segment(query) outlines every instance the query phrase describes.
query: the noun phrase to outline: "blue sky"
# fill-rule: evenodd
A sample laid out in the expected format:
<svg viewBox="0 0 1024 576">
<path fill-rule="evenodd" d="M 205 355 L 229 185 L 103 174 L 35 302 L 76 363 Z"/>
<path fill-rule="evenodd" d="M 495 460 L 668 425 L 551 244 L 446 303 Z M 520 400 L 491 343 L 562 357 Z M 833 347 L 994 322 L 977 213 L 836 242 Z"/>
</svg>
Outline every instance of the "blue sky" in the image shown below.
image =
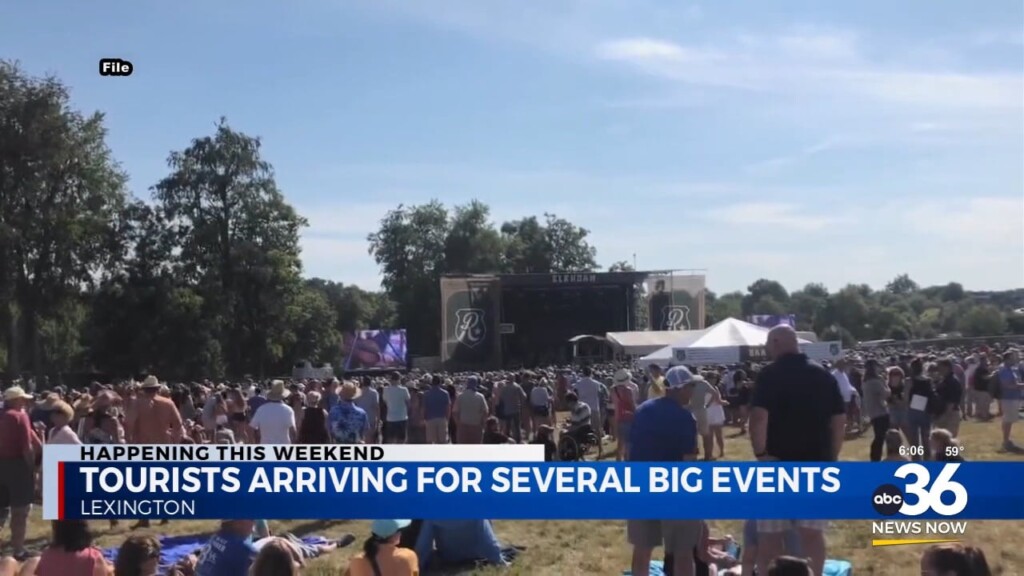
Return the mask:
<svg viewBox="0 0 1024 576">
<path fill-rule="evenodd" d="M 643 0 L 456 0 L 85 2 L 52 0 L 9 4 L 0 23 L 0 56 L 18 59 L 31 73 L 55 72 L 71 86 L 77 107 L 107 112 L 110 144 L 141 196 L 166 173 L 166 155 L 211 130 L 222 114 L 238 129 L 261 137 L 285 195 L 311 222 L 302 239 L 306 273 L 377 289 L 380 277 L 364 240 L 388 208 L 438 198 L 450 205 L 478 198 L 491 205 L 496 222 L 550 210 L 589 228 L 602 266 L 636 256 L 640 269 L 706 268 L 710 288 L 718 292 L 742 289 L 759 277 L 779 279 L 791 290 L 815 280 L 835 289 L 851 281 L 879 286 L 903 271 L 924 285 L 958 280 L 971 290 L 1024 287 L 1024 8 L 1019 0 L 968 2 L 903 1 L 654 2 Z M 132 60 L 136 72 L 129 78 L 101 78 L 96 61 L 104 56 Z"/>
</svg>

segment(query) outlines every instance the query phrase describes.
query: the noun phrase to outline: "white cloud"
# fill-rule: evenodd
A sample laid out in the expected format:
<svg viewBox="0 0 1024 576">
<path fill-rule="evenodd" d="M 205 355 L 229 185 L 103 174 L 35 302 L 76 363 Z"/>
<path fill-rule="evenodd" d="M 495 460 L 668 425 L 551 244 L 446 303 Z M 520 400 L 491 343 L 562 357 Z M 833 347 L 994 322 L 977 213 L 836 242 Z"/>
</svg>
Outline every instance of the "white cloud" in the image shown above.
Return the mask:
<svg viewBox="0 0 1024 576">
<path fill-rule="evenodd" d="M 1006 262 L 1019 267 L 1024 265 L 1024 195 L 1016 198 L 1002 197 L 979 197 L 967 199 L 934 200 L 907 207 L 905 211 L 908 223 L 917 233 L 934 237 L 971 247 L 1001 248 L 1017 255 L 1016 260 Z"/>
<path fill-rule="evenodd" d="M 802 232 L 813 232 L 822 230 L 840 221 L 837 217 L 814 214 L 801 213 L 800 207 L 788 204 L 764 202 L 749 202 L 729 205 L 721 208 L 709 210 L 706 215 L 713 220 L 733 226 L 746 227 L 758 227 L 760 233 L 765 228 L 779 228 Z"/>
</svg>

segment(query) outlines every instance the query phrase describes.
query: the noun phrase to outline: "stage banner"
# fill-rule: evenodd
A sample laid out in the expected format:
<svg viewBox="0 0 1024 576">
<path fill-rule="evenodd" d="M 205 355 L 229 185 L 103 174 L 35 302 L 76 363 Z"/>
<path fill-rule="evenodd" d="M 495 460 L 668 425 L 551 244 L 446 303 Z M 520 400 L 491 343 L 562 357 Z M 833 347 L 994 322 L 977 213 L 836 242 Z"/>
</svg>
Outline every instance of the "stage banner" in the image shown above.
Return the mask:
<svg viewBox="0 0 1024 576">
<path fill-rule="evenodd" d="M 645 281 L 648 298 L 648 317 L 651 330 L 662 331 L 695 330 L 705 328 L 705 276 L 684 274 L 649 275 Z"/>
<path fill-rule="evenodd" d="M 762 327 L 769 328 L 784 324 L 796 329 L 796 314 L 787 314 L 785 315 L 753 315 L 748 317 L 748 322 Z"/>
<path fill-rule="evenodd" d="M 764 346 L 728 346 L 711 348 L 691 347 L 673 348 L 673 364 L 697 366 L 723 364 L 736 364 L 748 362 L 767 362 L 771 361 Z M 841 341 L 825 341 L 827 342 L 803 343 L 799 344 L 800 351 L 813 360 L 820 361 L 836 361 L 844 355 Z"/>
<path fill-rule="evenodd" d="M 442 359 L 447 365 L 463 368 L 486 368 L 500 365 L 499 312 L 500 289 L 497 277 L 474 277 L 470 278 L 441 278 L 442 314 Z"/>
<path fill-rule="evenodd" d="M 611 519 L 750 519 L 907 520 L 1024 520 L 1024 493 L 1017 482 L 1024 472 L 1023 462 L 917 463 L 735 463 L 713 462 L 640 463 L 448 462 L 385 462 L 388 446 L 364 448 L 385 450 L 378 461 L 355 461 L 327 451 L 317 459 L 222 459 L 212 449 L 206 460 L 180 461 L 172 457 L 157 462 L 145 456 L 129 460 L 104 459 L 105 451 L 97 446 L 68 446 L 80 453 L 44 458 L 44 519 L 237 519 L 240 514 L 263 519 L 362 519 L 385 518 L 586 520 Z M 337 446 L 309 446 L 313 450 L 340 450 Z M 96 448 L 86 460 L 80 456 L 89 448 Z M 498 455 L 502 447 L 488 446 Z"/>
</svg>

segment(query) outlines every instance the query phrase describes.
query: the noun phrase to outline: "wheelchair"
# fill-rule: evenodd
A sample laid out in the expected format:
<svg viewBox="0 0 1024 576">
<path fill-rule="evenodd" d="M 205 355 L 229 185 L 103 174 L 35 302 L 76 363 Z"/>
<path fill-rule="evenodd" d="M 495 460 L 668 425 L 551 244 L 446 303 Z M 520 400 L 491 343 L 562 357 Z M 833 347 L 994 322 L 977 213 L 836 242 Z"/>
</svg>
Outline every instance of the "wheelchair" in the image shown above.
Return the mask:
<svg viewBox="0 0 1024 576">
<path fill-rule="evenodd" d="M 564 462 L 579 461 L 600 461 L 603 456 L 602 438 L 588 426 L 572 433 L 568 432 L 568 425 L 563 425 L 557 447 L 559 460 Z"/>
</svg>

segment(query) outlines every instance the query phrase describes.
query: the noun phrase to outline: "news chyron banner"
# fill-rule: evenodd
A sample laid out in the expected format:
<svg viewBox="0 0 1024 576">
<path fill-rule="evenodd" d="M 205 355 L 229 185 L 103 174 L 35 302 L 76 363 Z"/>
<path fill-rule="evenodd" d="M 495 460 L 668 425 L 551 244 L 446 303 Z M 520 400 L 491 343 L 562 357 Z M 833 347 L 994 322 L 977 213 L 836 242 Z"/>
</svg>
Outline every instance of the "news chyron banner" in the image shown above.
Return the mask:
<svg viewBox="0 0 1024 576">
<path fill-rule="evenodd" d="M 705 325 L 705 299 L 706 281 L 704 275 L 671 273 L 651 275 L 644 280 L 648 301 L 648 317 L 650 329 L 657 331 L 674 331 L 703 329 Z"/>
<path fill-rule="evenodd" d="M 264 519 L 363 519 L 397 517 L 444 519 L 809 519 L 897 521 L 1024 519 L 1023 463 L 544 463 L 542 445 L 474 446 L 457 445 L 401 446 L 99 445 L 74 446 L 48 445 L 44 451 L 44 518 L 71 519 L 216 519 L 235 518 L 242 510 Z"/>
</svg>

